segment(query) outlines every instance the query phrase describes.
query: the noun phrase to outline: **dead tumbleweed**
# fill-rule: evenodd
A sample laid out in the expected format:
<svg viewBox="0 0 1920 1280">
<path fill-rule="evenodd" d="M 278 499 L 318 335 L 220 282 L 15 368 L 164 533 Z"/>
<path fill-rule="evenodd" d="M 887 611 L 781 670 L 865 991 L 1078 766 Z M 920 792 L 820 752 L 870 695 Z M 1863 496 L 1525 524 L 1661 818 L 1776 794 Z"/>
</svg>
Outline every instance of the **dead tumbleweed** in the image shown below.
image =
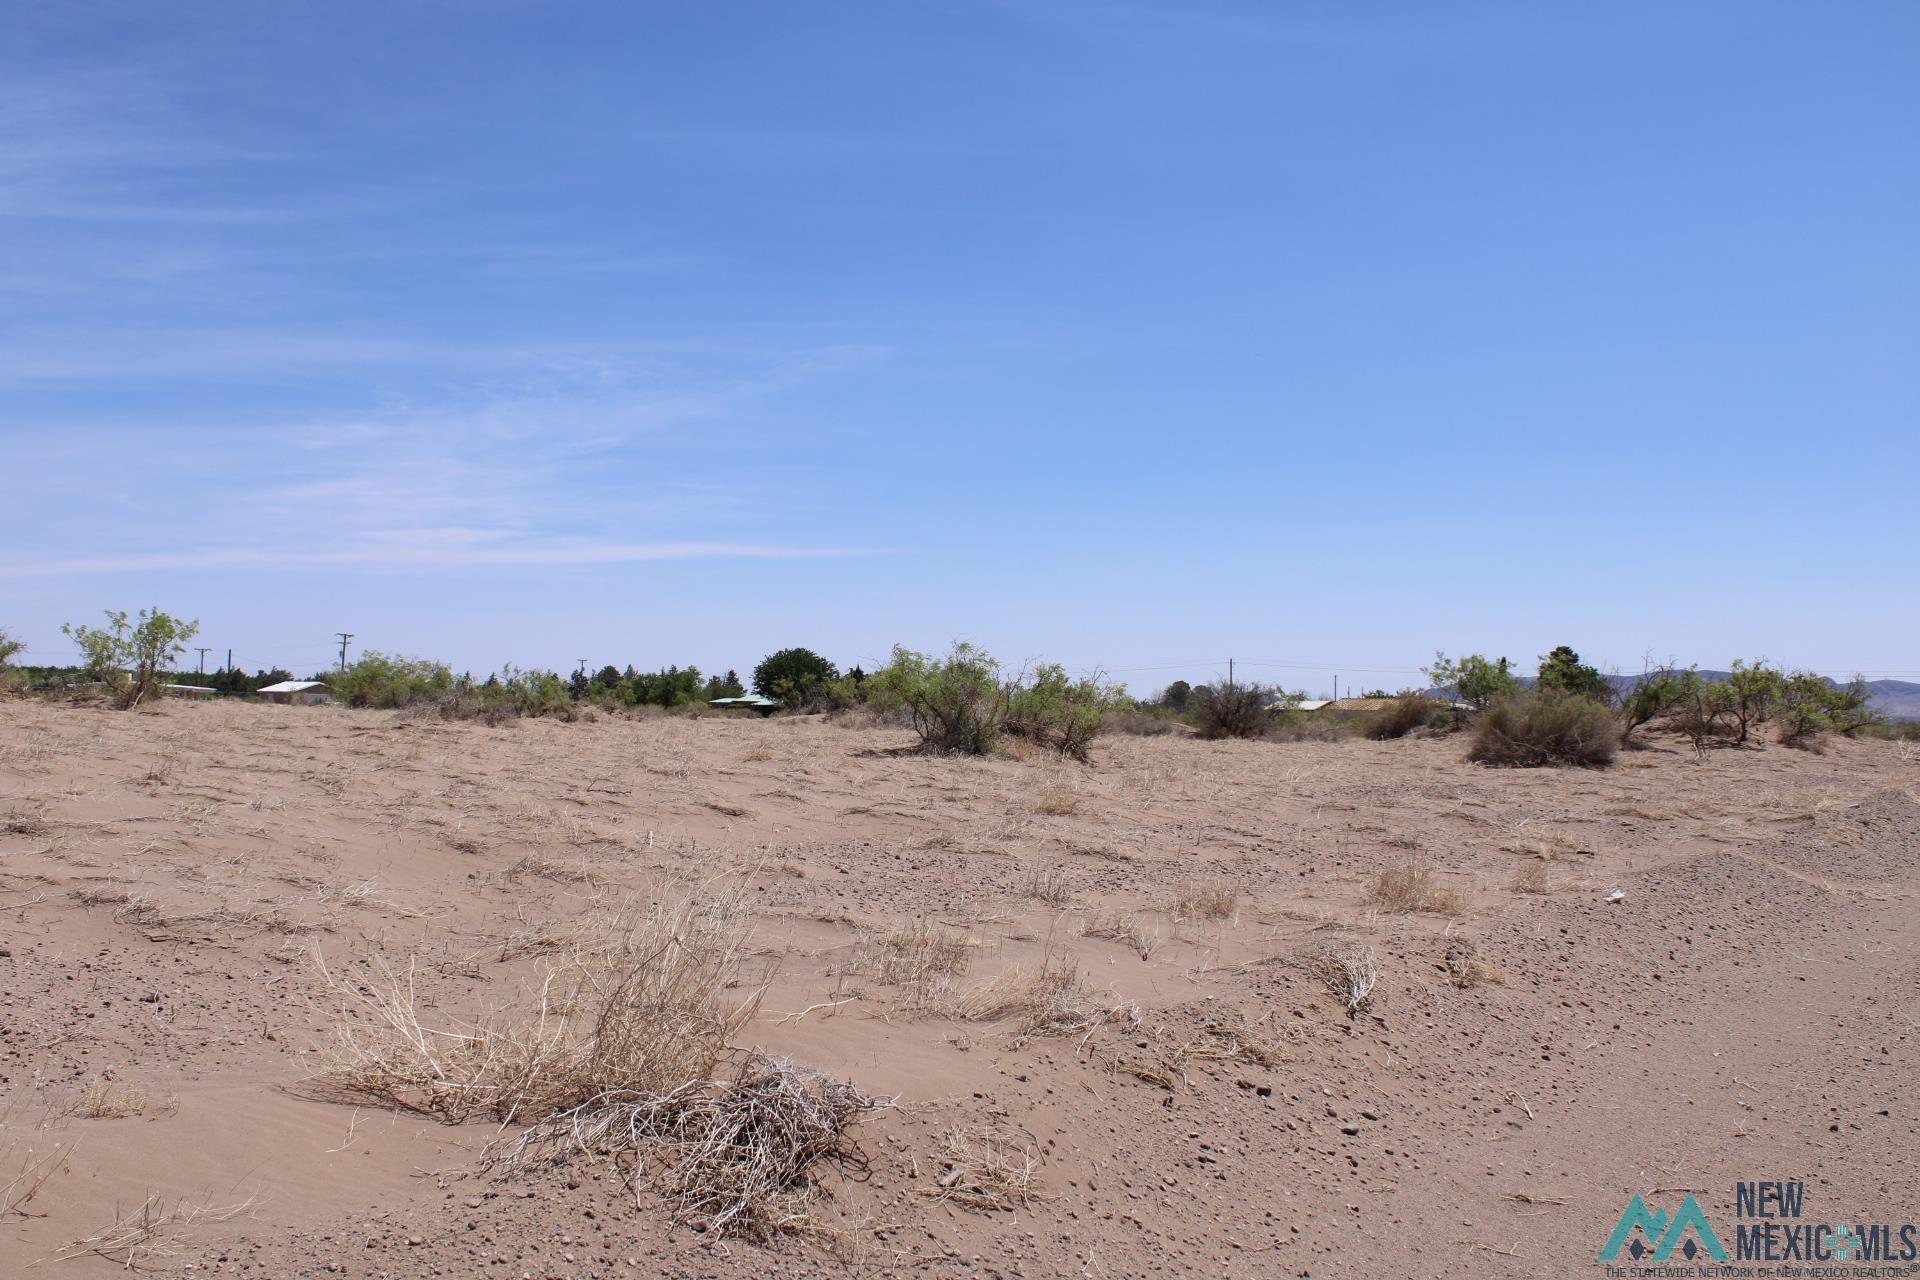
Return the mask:
<svg viewBox="0 0 1920 1280">
<path fill-rule="evenodd" d="M 674 1220 L 703 1232 L 766 1243 L 784 1234 L 813 1231 L 814 1165 L 824 1162 L 864 1169 L 864 1160 L 849 1131 L 862 1116 L 891 1103 L 865 1094 L 850 1083 L 754 1053 L 727 1079 L 691 1082 L 664 1093 L 609 1089 L 526 1129 L 503 1163 L 510 1168 L 544 1160 L 560 1164 L 577 1156 L 612 1160 L 638 1189 L 652 1189 L 671 1204 Z"/>
</svg>

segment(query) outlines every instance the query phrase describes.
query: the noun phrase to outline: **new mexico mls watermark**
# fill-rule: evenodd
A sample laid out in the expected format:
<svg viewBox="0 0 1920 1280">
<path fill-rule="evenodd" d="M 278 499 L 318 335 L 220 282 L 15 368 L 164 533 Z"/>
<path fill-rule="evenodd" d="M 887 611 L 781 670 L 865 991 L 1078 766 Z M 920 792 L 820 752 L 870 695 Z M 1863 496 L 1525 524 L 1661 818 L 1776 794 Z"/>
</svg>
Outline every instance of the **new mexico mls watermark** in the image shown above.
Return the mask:
<svg viewBox="0 0 1920 1280">
<path fill-rule="evenodd" d="M 1690 1192 L 1671 1210 L 1634 1193 L 1597 1256 L 1607 1277 L 1687 1280 L 1758 1277 L 1792 1280 L 1843 1277 L 1881 1280 L 1920 1276 L 1920 1228 L 1917 1224 L 1836 1220 L 1808 1212 L 1805 1182 L 1760 1180 L 1735 1184 L 1733 1220 L 1714 1225 Z"/>
</svg>

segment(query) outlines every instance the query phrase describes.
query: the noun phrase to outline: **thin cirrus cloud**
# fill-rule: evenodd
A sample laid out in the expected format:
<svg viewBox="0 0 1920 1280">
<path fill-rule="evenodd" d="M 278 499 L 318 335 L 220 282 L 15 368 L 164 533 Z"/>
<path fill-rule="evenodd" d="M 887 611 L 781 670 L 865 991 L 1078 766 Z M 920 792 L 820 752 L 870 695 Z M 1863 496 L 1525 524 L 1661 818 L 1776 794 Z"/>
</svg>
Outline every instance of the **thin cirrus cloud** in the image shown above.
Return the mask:
<svg viewBox="0 0 1920 1280">
<path fill-rule="evenodd" d="M 212 548 L 207 550 L 96 557 L 0 565 L 0 577 L 26 577 L 236 568 L 285 571 L 335 569 L 344 567 L 410 569 L 435 567 L 568 566 L 706 559 L 825 559 L 895 554 L 893 549 L 786 546 L 717 542 L 583 543 L 482 546 L 457 546 L 426 536 L 417 544 L 364 545 L 352 548 Z"/>
</svg>

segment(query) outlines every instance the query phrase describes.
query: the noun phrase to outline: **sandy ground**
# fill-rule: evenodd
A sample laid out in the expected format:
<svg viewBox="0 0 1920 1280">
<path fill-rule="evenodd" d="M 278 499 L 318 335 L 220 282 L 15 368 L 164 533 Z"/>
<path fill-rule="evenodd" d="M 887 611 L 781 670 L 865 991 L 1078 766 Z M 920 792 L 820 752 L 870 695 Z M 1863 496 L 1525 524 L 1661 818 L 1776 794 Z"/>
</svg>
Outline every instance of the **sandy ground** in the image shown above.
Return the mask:
<svg viewBox="0 0 1920 1280">
<path fill-rule="evenodd" d="M 1920 762 L 1910 745 L 1842 742 L 1820 757 L 1773 747 L 1694 755 L 1661 739 L 1607 771 L 1490 771 L 1463 763 L 1460 740 L 1266 744 L 1106 738 L 1086 768 L 1044 760 L 927 758 L 906 753 L 908 734 L 800 719 L 450 725 L 327 708 L 176 704 L 138 714 L 15 701 L 0 706 L 0 1275 L 108 1275 L 128 1260 L 102 1232 L 129 1218 L 139 1266 L 246 1276 L 1598 1276 L 1595 1257 L 1631 1193 L 1669 1202 L 1689 1187 L 1713 1221 L 1731 1223 L 1736 1179 L 1799 1178 L 1830 1221 L 1919 1219 Z M 478 1167 L 492 1125 L 452 1125 L 312 1096 L 341 1015 L 314 959 L 413 964 L 423 1012 L 454 1019 L 521 1000 L 539 964 L 537 939 L 608 903 L 682 879 L 749 876 L 755 971 L 770 982 L 756 1018 L 735 1038 L 899 1099 L 856 1131 L 870 1168 L 823 1174 L 822 1239 L 767 1251 L 673 1227 L 662 1205 L 598 1166 L 504 1176 Z M 1026 1039 L 1011 1025 L 928 1015 L 874 972 L 873 939 L 917 921 L 966 941 L 962 989 L 1024 966 L 1077 962 L 1084 986 L 1119 1014 L 1083 1034 Z M 1035 1160 L 1038 1196 L 1023 1208 L 976 1213 L 933 1196 L 945 1133 L 989 1131 Z M 1375 948 L 1381 975 L 1372 1015 L 1352 1020 L 1301 955 L 1351 942 Z M 1414 860 L 1458 899 L 1443 912 L 1383 913 L 1366 902 L 1375 873 Z M 1238 1027 L 1248 1047 L 1210 1056 L 1219 1027 Z"/>
</svg>

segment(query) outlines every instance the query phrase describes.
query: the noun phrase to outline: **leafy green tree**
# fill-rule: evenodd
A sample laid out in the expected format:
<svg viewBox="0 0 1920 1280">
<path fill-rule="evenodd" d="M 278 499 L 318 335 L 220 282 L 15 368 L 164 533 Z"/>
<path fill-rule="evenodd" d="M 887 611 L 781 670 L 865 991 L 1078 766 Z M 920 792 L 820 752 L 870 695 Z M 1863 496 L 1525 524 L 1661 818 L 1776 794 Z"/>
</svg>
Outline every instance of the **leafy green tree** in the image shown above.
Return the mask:
<svg viewBox="0 0 1920 1280">
<path fill-rule="evenodd" d="M 11 660 L 18 654 L 24 651 L 26 647 L 24 643 L 15 639 L 4 629 L 0 629 L 0 669 L 4 669 L 11 664 Z"/>
<path fill-rule="evenodd" d="M 752 683 L 754 691 L 762 696 L 776 699 L 791 709 L 798 709 L 812 704 L 828 683 L 840 677 L 836 666 L 810 649 L 797 647 L 778 651 L 763 659 L 754 670 Z"/>
<path fill-rule="evenodd" d="M 669 709 L 685 705 L 702 697 L 704 682 L 698 667 L 681 668 L 673 665 L 656 672 L 637 673 L 629 680 L 623 682 L 623 700 L 630 705 L 654 705 Z"/>
<path fill-rule="evenodd" d="M 1040 743 L 1084 764 L 1090 744 L 1100 731 L 1102 718 L 1117 696 L 1124 698 L 1124 689 L 1110 688 L 1092 676 L 1073 678 L 1059 664 L 1041 664 L 1008 687 L 1005 732 Z"/>
<path fill-rule="evenodd" d="M 126 710 L 159 693 L 162 673 L 169 671 L 185 652 L 186 643 L 199 633 L 198 621 L 181 621 L 155 608 L 141 610 L 133 622 L 125 611 L 105 610 L 109 625 L 102 629 L 67 623 L 62 629 L 81 650 L 88 671 L 108 685 L 117 706 Z"/>
<path fill-rule="evenodd" d="M 1008 699 L 997 662 L 982 650 L 958 641 L 943 659 L 895 645 L 890 663 L 869 678 L 873 698 L 883 710 L 898 709 L 907 713 L 926 751 L 980 756 L 992 751 L 1003 731 Z"/>
<path fill-rule="evenodd" d="M 701 694 L 702 700 L 707 701 L 723 698 L 735 698 L 743 696 L 746 691 L 737 673 L 730 668 L 723 676 L 714 676 L 709 679 Z"/>
<path fill-rule="evenodd" d="M 1736 742 L 1746 743 L 1752 728 L 1767 722 L 1784 684 L 1783 672 L 1760 659 L 1750 663 L 1735 658 L 1726 679 L 1711 686 L 1713 706 L 1732 717 L 1737 730 Z"/>
<path fill-rule="evenodd" d="M 1785 745 L 1818 751 L 1825 734 L 1836 732 L 1849 736 L 1881 719 L 1869 708 L 1870 692 L 1863 677 L 1858 675 L 1847 685 L 1839 685 L 1816 673 L 1802 671 L 1783 676 L 1778 694 L 1779 740 Z"/>
<path fill-rule="evenodd" d="M 1180 715 L 1184 715 L 1188 710 L 1192 699 L 1193 689 L 1189 682 L 1182 680 L 1176 680 L 1167 686 L 1159 698 L 1160 704 Z"/>
<path fill-rule="evenodd" d="M 328 675 L 326 680 L 335 698 L 346 705 L 356 707 L 395 708 L 444 699 L 459 685 L 470 685 L 470 680 L 458 681 L 447 665 L 427 659 L 385 654 L 376 650 L 368 650 L 350 665 Z"/>
<path fill-rule="evenodd" d="M 1495 662 L 1477 654 L 1467 655 L 1456 662 L 1437 650 L 1434 664 L 1423 669 L 1433 687 L 1458 699 L 1474 711 L 1483 711 L 1499 698 L 1512 693 L 1517 687 L 1506 658 L 1502 657 Z"/>
<path fill-rule="evenodd" d="M 1578 653 L 1571 646 L 1561 645 L 1541 657 L 1537 674 L 1537 687 L 1543 690 L 1563 692 L 1593 698 L 1603 702 L 1610 701 L 1611 688 L 1597 668 L 1582 662 Z"/>
</svg>

